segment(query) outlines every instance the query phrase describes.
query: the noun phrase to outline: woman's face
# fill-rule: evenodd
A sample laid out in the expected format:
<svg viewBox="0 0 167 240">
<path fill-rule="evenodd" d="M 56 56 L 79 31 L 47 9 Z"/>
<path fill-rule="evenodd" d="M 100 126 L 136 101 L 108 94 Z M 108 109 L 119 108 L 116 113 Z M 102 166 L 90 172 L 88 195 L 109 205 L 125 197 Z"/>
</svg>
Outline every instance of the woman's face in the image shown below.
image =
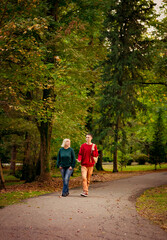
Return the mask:
<svg viewBox="0 0 167 240">
<path fill-rule="evenodd" d="M 65 147 L 70 147 L 70 140 L 67 140 L 65 143 Z"/>
</svg>

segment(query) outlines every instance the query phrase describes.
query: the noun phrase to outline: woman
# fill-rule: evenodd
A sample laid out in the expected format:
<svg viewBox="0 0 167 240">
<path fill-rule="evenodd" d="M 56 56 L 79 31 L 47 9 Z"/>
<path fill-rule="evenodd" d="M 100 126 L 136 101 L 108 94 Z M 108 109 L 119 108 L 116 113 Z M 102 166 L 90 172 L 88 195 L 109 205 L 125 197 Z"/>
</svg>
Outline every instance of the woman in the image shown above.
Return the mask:
<svg viewBox="0 0 167 240">
<path fill-rule="evenodd" d="M 70 147 L 70 139 L 64 139 L 60 149 L 58 153 L 57 162 L 57 167 L 60 168 L 61 173 L 63 180 L 63 187 L 62 196 L 65 197 L 69 195 L 69 181 L 70 177 L 73 172 L 73 168 L 75 167 L 75 162 L 76 162 L 74 150 Z"/>
</svg>

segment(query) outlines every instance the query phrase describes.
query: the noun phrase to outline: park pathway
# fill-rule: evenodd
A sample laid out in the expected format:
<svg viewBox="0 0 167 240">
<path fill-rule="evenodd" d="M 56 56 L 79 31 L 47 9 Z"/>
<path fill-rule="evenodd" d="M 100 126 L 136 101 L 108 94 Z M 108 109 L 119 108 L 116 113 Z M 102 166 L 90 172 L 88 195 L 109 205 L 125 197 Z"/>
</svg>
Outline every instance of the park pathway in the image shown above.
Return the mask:
<svg viewBox="0 0 167 240">
<path fill-rule="evenodd" d="M 57 240 L 61 239 L 66 240 L 146 240 L 167 240 L 167 233 L 158 226 L 144 219 L 137 214 L 135 206 L 135 199 L 146 189 L 152 187 L 159 186 L 163 184 L 167 184 L 167 172 L 161 172 L 157 173 L 151 173 L 144 175 L 102 183 L 95 184 L 91 185 L 90 190 L 89 197 L 85 198 L 79 196 L 81 188 L 72 189 L 69 196 L 65 198 L 59 198 L 60 193 L 54 193 L 26 200 L 24 203 L 14 205 L 6 207 L 0 210 L 0 240 Z"/>
</svg>

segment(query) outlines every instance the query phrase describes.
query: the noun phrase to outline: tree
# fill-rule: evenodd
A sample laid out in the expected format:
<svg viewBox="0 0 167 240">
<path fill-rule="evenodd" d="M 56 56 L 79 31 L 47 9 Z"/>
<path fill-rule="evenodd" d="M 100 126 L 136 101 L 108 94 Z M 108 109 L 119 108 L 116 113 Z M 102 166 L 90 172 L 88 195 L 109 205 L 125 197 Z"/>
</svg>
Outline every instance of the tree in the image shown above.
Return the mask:
<svg viewBox="0 0 167 240">
<path fill-rule="evenodd" d="M 163 117 L 163 113 L 161 109 L 159 109 L 158 114 L 157 120 L 155 124 L 154 133 L 153 139 L 150 151 L 150 158 L 151 162 L 155 164 L 155 169 L 156 171 L 156 166 L 162 162 L 165 161 L 165 151 L 164 136 L 164 132 Z"/>
<path fill-rule="evenodd" d="M 120 137 L 126 122 L 130 118 L 135 117 L 137 111 L 145 107 L 138 99 L 138 87 L 135 85 L 140 82 L 142 77 L 140 73 L 142 71 L 150 66 L 150 60 L 148 52 L 150 44 L 151 43 L 145 34 L 150 23 L 154 16 L 153 11 L 154 4 L 153 1 L 137 0 L 133 1 L 123 0 L 119 1 L 115 0 L 112 1 L 105 20 L 104 25 L 103 39 L 108 49 L 108 53 L 103 64 L 104 67 L 102 81 L 103 79 L 103 87 L 101 103 L 101 110 L 102 114 L 101 119 L 102 131 L 109 135 L 113 136 L 113 141 L 110 148 L 113 153 L 113 172 L 117 172 L 117 153 L 119 146 Z"/>
<path fill-rule="evenodd" d="M 2 167 L 1 162 L 1 158 L 0 160 L 0 190 L 5 189 L 5 183 L 4 185 L 5 181 L 3 175 Z"/>
<path fill-rule="evenodd" d="M 34 0 L 26 1 L 22 0 L 17 3 L 14 1 L 9 2 L 2 1 L 1 4 L 3 14 L 0 20 L 2 45 L 1 46 L 1 74 L 3 93 L 3 101 L 2 102 L 20 112 L 28 119 L 36 124 L 38 128 L 40 136 L 40 143 L 41 179 L 50 177 L 49 171 L 50 149 L 52 132 L 57 122 L 61 122 L 63 118 L 67 123 L 70 115 L 74 128 L 83 134 L 85 121 L 86 111 L 89 106 L 87 99 L 87 92 L 92 74 L 89 67 L 95 58 L 95 50 L 99 46 L 99 41 L 96 35 L 97 31 L 96 27 L 101 24 L 101 15 L 99 6 L 95 0 L 87 1 L 56 1 L 32 1 Z M 93 44 L 90 43 L 92 39 Z"/>
</svg>

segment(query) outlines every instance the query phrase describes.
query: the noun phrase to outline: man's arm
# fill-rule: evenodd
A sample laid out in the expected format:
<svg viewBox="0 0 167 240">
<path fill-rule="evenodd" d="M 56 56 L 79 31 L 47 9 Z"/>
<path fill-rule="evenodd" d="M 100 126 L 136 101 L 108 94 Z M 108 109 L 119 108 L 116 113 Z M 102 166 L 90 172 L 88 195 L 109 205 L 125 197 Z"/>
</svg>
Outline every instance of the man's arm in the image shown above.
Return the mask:
<svg viewBox="0 0 167 240">
<path fill-rule="evenodd" d="M 78 160 L 80 163 L 83 157 L 83 145 L 81 145 L 78 156 Z"/>
<path fill-rule="evenodd" d="M 94 143 L 93 145 L 94 145 L 92 148 L 92 153 L 93 157 L 98 157 L 98 152 L 97 147 Z"/>
</svg>

